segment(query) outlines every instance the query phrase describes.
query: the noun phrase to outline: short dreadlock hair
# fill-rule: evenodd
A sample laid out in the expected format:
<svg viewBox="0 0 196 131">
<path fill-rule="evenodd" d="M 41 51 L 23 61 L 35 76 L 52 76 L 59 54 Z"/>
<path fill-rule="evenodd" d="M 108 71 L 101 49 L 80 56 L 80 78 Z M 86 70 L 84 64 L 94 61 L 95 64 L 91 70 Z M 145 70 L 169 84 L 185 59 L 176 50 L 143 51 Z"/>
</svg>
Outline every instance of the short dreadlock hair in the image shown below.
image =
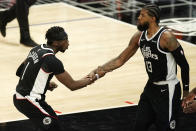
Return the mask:
<svg viewBox="0 0 196 131">
<path fill-rule="evenodd" d="M 45 37 L 47 40 L 47 44 L 50 45 L 51 45 L 53 41 L 55 41 L 68 40 L 68 36 L 66 32 L 65 33 L 64 28 L 58 26 L 54 26 L 49 29 L 48 30 L 46 33 Z"/>
</svg>

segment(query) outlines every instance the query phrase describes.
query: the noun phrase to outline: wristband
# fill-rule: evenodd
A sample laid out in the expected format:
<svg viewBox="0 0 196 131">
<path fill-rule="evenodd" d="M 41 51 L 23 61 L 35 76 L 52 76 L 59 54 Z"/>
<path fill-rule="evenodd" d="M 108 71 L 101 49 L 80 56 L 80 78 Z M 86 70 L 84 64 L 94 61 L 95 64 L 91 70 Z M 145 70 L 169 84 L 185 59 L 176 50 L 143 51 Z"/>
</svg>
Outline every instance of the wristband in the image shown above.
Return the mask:
<svg viewBox="0 0 196 131">
<path fill-rule="evenodd" d="M 189 91 L 189 85 L 183 85 L 183 90 L 185 91 Z"/>
<path fill-rule="evenodd" d="M 96 73 L 95 75 L 98 80 L 100 78 L 98 74 Z"/>
</svg>

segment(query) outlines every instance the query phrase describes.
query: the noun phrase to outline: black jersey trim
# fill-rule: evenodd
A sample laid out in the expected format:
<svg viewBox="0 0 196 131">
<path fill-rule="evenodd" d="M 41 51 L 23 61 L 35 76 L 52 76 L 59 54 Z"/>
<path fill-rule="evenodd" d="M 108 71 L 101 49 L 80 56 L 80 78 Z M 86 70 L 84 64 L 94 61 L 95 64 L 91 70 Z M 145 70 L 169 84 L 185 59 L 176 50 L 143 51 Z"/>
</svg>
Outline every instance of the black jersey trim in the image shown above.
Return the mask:
<svg viewBox="0 0 196 131">
<path fill-rule="evenodd" d="M 51 74 L 53 72 L 49 72 L 45 71 L 41 66 L 41 70 L 44 70 L 42 71 L 48 74 Z"/>
<path fill-rule="evenodd" d="M 54 53 L 53 49 L 44 47 L 44 45 L 45 45 L 47 44 L 42 44 L 41 47 L 43 49 L 52 51 Z"/>
<path fill-rule="evenodd" d="M 143 31 L 140 36 L 138 43 L 138 46 L 140 46 L 140 42 L 143 35 L 144 31 Z"/>
<path fill-rule="evenodd" d="M 169 54 L 171 52 L 167 52 L 160 48 L 160 39 L 162 35 L 167 29 L 164 29 L 160 34 L 158 39 L 157 42 L 157 47 L 158 51 L 159 51 L 164 54 Z"/>
<path fill-rule="evenodd" d="M 50 55 L 54 55 L 54 53 L 46 53 L 41 57 L 44 58 L 46 56 Z"/>
<path fill-rule="evenodd" d="M 18 98 L 16 95 L 16 99 L 19 100 L 28 100 L 24 97 L 25 98 Z"/>
</svg>

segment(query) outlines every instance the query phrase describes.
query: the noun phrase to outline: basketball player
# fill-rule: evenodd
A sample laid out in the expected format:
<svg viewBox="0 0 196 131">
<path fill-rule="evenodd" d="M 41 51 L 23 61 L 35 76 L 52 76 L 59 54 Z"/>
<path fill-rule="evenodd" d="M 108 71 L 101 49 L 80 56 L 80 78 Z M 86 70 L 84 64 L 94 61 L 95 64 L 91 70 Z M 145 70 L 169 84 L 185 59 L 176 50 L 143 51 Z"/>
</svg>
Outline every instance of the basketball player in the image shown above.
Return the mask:
<svg viewBox="0 0 196 131">
<path fill-rule="evenodd" d="M 29 11 L 29 7 L 33 5 L 37 0 L 16 0 L 16 2 L 10 9 L 3 11 L 0 12 L 0 31 L 3 37 L 7 36 L 6 35 L 6 25 L 14 19 L 17 18 L 18 24 L 19 22 L 20 32 L 20 43 L 26 46 L 28 46 L 33 47 L 38 45 L 37 43 L 32 40 L 30 36 L 29 25 L 28 17 Z"/>
<path fill-rule="evenodd" d="M 184 112 L 187 113 L 195 113 L 196 111 L 196 100 L 194 100 L 194 99 L 196 95 L 196 88 L 194 88 L 183 101 L 182 103 L 183 109 Z"/>
<path fill-rule="evenodd" d="M 144 6 L 141 10 L 138 18 L 137 27 L 139 31 L 136 32 L 131 39 L 127 48 L 117 57 L 113 59 L 105 64 L 101 66 L 96 70 L 92 71 L 90 75 L 94 78 L 93 74 L 96 73 L 101 77 L 105 75 L 105 73 L 110 72 L 120 67 L 132 57 L 136 52 L 140 48 L 142 55 L 143 55 L 147 73 L 149 78 L 139 100 L 136 121 L 133 131 L 147 131 L 149 127 L 152 123 L 156 123 L 157 131 L 165 131 L 174 130 L 176 126 L 176 117 L 177 113 L 181 106 L 180 102 L 181 94 L 181 88 L 180 83 L 176 76 L 177 72 L 177 63 L 181 69 L 181 76 L 183 87 L 183 94 L 184 98 L 188 93 L 189 89 L 189 65 L 185 57 L 182 47 L 171 32 L 163 27 L 159 26 L 160 14 L 160 10 L 158 6 L 153 4 L 149 4 Z M 102 70 L 102 72 L 98 71 Z"/>
<path fill-rule="evenodd" d="M 62 27 L 54 26 L 49 29 L 46 33 L 47 44 L 43 44 L 35 47 L 31 49 L 25 61 L 21 64 L 17 70 L 16 75 L 20 77 L 19 81 L 16 88 L 16 93 L 13 98 L 14 104 L 17 109 L 27 117 L 38 127 L 43 131 L 60 131 L 60 127 L 58 123 L 58 118 L 51 106 L 48 105 L 45 101 L 45 95 L 47 90 L 52 90 L 58 86 L 55 83 L 50 81 L 54 74 L 58 80 L 72 91 L 85 87 L 93 82 L 89 77 L 85 77 L 79 80 L 75 81 L 65 69 L 62 62 L 54 55 L 59 52 L 65 52 L 66 49 L 68 49 L 69 43 L 67 34 Z"/>
</svg>

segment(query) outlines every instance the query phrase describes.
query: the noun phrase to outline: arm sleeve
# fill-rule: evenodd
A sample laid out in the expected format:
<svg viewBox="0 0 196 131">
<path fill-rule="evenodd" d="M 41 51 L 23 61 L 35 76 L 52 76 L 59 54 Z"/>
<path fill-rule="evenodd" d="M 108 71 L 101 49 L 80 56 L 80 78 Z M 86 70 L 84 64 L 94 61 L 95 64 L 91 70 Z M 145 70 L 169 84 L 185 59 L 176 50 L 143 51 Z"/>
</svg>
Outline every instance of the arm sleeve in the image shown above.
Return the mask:
<svg viewBox="0 0 196 131">
<path fill-rule="evenodd" d="M 171 52 L 174 57 L 175 60 L 178 65 L 180 66 L 181 70 L 181 77 L 183 86 L 183 90 L 188 91 L 189 91 L 189 65 L 185 57 L 184 52 L 181 46 L 180 45 L 177 49 Z"/>
<path fill-rule="evenodd" d="M 65 71 L 64 68 L 63 63 L 57 58 L 53 55 L 49 55 L 51 56 L 46 56 L 46 57 L 44 62 L 47 67 L 48 72 L 53 72 L 55 76 L 56 75 L 63 73 Z"/>
</svg>

